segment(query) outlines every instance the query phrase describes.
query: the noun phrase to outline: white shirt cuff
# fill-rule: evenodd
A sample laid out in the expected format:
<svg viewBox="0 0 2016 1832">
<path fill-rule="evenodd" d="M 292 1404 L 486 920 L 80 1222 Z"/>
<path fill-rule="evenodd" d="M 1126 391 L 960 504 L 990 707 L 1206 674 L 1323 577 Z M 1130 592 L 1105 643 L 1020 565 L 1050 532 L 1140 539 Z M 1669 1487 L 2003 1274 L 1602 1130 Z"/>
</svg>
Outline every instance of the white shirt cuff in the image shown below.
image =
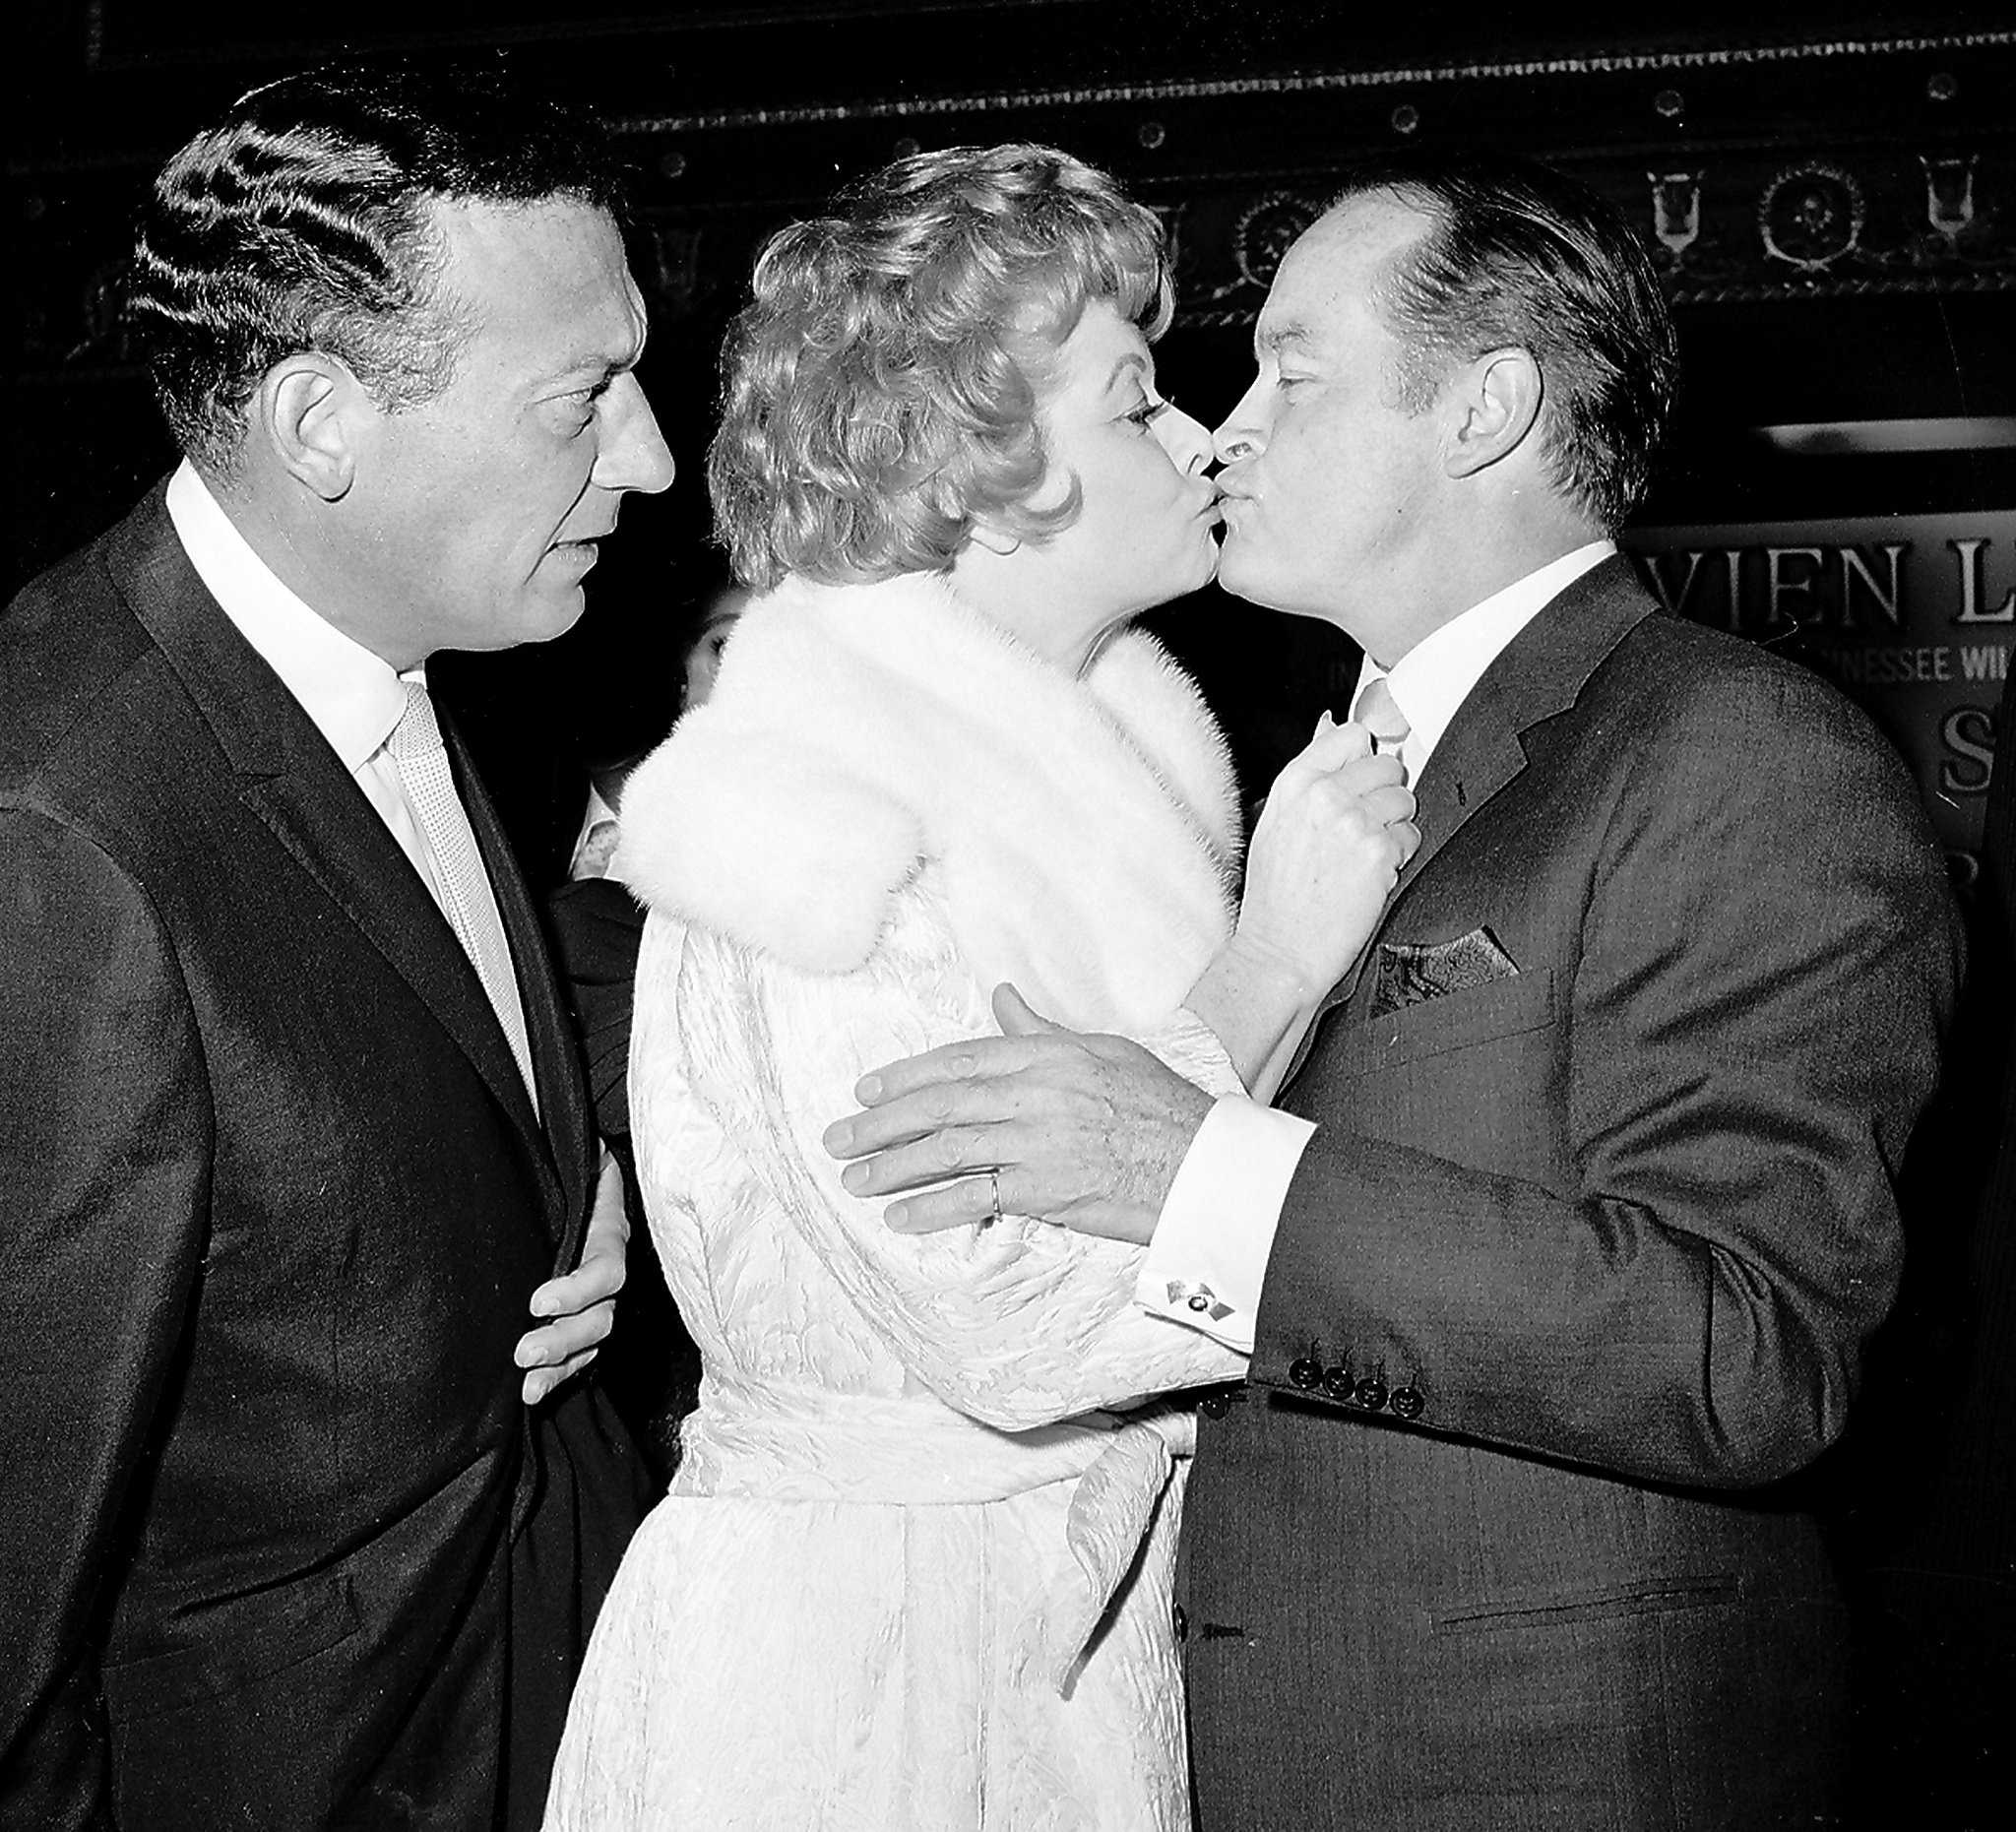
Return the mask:
<svg viewBox="0 0 2016 1832">
<path fill-rule="evenodd" d="M 1173 1181 L 1151 1239 L 1135 1292 L 1136 1303 L 1150 1312 L 1193 1327 L 1233 1350 L 1251 1354 L 1262 1282 L 1288 1188 L 1315 1124 L 1240 1097 L 1219 1099 L 1196 1135 Z"/>
</svg>

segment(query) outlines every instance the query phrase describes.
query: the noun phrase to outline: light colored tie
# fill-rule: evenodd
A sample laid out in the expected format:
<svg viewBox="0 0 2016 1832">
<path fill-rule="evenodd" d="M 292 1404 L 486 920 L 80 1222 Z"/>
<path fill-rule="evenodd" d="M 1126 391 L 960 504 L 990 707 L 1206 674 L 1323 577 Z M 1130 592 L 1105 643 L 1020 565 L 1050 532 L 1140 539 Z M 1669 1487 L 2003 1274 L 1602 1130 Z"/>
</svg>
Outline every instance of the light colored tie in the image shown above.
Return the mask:
<svg viewBox="0 0 2016 1832">
<path fill-rule="evenodd" d="M 386 742 L 410 803 L 432 852 L 451 925 L 472 965 L 497 1015 L 536 1110 L 537 1104 L 527 1030 L 507 940 L 493 891 L 466 811 L 455 790 L 448 757 L 427 689 L 418 681 L 408 681 L 406 708 Z"/>
<path fill-rule="evenodd" d="M 1395 700 L 1386 677 L 1378 676 L 1367 681 L 1359 693 L 1352 715 L 1353 720 L 1370 730 L 1380 753 L 1404 758 L 1403 746 L 1412 728 Z"/>
</svg>

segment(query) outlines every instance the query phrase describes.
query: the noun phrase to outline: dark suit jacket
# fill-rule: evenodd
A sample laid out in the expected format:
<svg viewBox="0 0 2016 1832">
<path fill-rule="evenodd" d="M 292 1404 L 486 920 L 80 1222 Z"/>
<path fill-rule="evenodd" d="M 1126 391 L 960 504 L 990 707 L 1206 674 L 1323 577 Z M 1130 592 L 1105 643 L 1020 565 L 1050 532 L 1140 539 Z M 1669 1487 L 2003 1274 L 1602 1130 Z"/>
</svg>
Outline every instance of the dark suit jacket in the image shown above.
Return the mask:
<svg viewBox="0 0 2016 1832">
<path fill-rule="evenodd" d="M 0 1821 L 24 1826 L 477 1828 L 535 1822 L 585 1623 L 635 1516 L 635 1456 L 587 1392 L 527 1415 L 511 1356 L 535 1286 L 577 1257 L 596 1167 L 588 1104 L 532 908 L 455 735 L 448 738 L 512 945 L 539 1081 L 537 1119 L 472 968 L 397 845 L 299 707 L 225 619 L 190 569 L 157 492 L 121 526 L 28 588 L 0 623 Z"/>
<path fill-rule="evenodd" d="M 1813 1824 L 1841 1704 L 1838 1600 L 1812 1522 L 1784 1484 L 1840 1431 L 1864 1339 L 1891 1301 L 1902 1254 L 1891 1178 L 1933 1075 L 1957 962 L 1944 869 L 1900 764 L 1859 715 L 1820 680 L 1735 640 L 1656 615 L 1619 559 L 1575 583 L 1511 644 L 1465 703 L 1418 784 L 1422 839 L 1375 941 L 1430 947 L 1484 928 L 1518 973 L 1382 1013 L 1375 955 L 1341 987 L 1282 1104 L 1320 1122 L 1289 1193 L 1263 1290 L 1250 1386 L 1206 1419 L 1186 1514 L 1188 1661 L 1203 1832 L 1232 1829 Z"/>
</svg>

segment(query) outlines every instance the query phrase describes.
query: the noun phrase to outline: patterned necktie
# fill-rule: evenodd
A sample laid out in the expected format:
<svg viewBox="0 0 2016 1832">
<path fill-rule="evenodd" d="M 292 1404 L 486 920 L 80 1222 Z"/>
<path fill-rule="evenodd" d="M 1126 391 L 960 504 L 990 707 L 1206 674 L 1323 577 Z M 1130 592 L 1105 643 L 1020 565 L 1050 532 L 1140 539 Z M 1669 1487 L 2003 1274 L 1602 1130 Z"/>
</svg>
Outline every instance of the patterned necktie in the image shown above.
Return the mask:
<svg viewBox="0 0 2016 1832">
<path fill-rule="evenodd" d="M 1368 681 L 1360 691 L 1352 715 L 1353 721 L 1365 726 L 1375 739 L 1378 752 L 1403 757 L 1402 748 L 1411 728 L 1392 693 L 1386 677 L 1380 676 Z"/>
<path fill-rule="evenodd" d="M 537 1103 L 526 1026 L 501 916 L 469 819 L 454 788 L 450 765 L 433 708 L 424 684 L 406 682 L 407 707 L 385 744 L 397 766 L 406 796 L 433 853 L 451 926 L 474 968 L 502 1027 L 535 1108 Z"/>
</svg>

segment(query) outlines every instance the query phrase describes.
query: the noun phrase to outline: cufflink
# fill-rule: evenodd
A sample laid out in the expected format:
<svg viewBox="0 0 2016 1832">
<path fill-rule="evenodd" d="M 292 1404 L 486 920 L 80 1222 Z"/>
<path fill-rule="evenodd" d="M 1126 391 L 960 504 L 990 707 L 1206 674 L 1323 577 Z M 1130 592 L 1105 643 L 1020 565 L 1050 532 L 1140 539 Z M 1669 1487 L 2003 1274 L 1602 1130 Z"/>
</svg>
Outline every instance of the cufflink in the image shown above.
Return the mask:
<svg viewBox="0 0 2016 1832">
<path fill-rule="evenodd" d="M 1194 1313 L 1209 1316 L 1214 1322 L 1231 1314 L 1231 1306 L 1221 1302 L 1208 1285 L 1171 1281 L 1166 1284 L 1167 1302 L 1173 1307 L 1180 1305 Z"/>
</svg>

